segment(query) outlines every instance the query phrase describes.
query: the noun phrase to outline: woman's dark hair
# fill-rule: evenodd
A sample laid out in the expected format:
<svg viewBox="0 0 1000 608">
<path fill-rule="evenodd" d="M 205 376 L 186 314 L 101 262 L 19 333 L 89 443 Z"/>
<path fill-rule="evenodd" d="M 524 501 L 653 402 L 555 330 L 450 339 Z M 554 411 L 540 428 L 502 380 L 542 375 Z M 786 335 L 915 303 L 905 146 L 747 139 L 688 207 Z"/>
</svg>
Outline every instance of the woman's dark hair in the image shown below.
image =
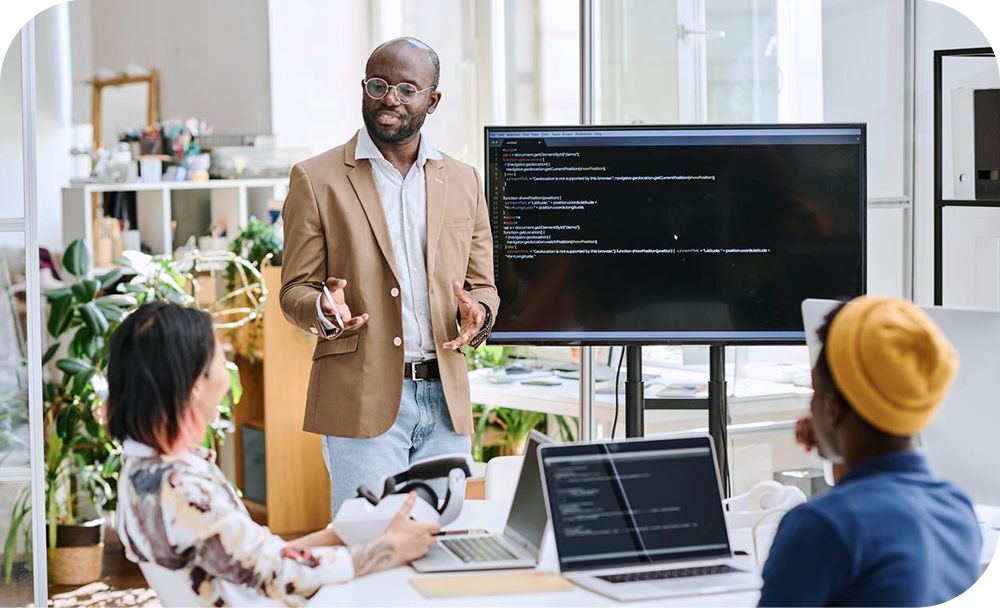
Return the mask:
<svg viewBox="0 0 1000 608">
<path fill-rule="evenodd" d="M 182 420 L 188 416 L 189 396 L 198 377 L 207 370 L 214 354 L 215 342 L 211 317 L 203 311 L 165 302 L 156 302 L 141 306 L 126 318 L 116 330 L 111 340 L 108 373 L 109 392 L 107 411 L 108 428 L 112 436 L 120 440 L 131 439 L 166 451 L 175 444 L 181 432 Z"/>
</svg>

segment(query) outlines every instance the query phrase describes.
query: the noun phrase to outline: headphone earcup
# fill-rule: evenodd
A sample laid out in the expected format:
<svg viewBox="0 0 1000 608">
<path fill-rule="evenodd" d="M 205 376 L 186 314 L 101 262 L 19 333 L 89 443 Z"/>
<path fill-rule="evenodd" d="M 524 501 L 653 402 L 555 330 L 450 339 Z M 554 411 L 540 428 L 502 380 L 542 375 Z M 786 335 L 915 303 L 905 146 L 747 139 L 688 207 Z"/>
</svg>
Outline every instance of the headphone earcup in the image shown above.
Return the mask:
<svg viewBox="0 0 1000 608">
<path fill-rule="evenodd" d="M 424 500 L 433 508 L 437 511 L 438 505 L 438 498 L 436 492 L 426 483 L 422 481 L 411 481 L 392 493 L 401 494 L 406 494 L 410 492 L 416 493 L 418 497 Z"/>
<path fill-rule="evenodd" d="M 782 492 L 784 486 L 778 482 L 773 480 L 764 480 L 757 483 L 750 491 L 750 503 L 752 506 L 752 510 L 767 510 L 772 508 L 775 503 L 775 496 Z"/>
</svg>

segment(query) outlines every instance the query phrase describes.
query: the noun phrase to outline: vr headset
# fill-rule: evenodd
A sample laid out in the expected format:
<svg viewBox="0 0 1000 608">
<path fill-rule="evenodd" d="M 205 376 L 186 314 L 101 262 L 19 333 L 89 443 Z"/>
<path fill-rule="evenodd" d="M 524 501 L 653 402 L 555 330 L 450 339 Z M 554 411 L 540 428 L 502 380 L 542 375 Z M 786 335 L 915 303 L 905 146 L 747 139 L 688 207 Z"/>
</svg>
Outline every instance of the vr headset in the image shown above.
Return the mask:
<svg viewBox="0 0 1000 608">
<path fill-rule="evenodd" d="M 418 496 L 411 512 L 411 519 L 423 522 L 432 522 L 444 526 L 455 520 L 461 512 L 464 501 L 466 481 L 472 474 L 472 460 L 469 454 L 451 454 L 414 462 L 407 470 L 382 479 L 380 496 L 364 485 L 358 488 L 358 497 L 344 502 L 338 510 L 333 522 L 333 526 L 338 535 L 348 544 L 367 543 L 383 535 L 387 526 L 402 506 L 411 491 Z M 428 481 L 447 478 L 446 492 L 442 501 Z"/>
</svg>

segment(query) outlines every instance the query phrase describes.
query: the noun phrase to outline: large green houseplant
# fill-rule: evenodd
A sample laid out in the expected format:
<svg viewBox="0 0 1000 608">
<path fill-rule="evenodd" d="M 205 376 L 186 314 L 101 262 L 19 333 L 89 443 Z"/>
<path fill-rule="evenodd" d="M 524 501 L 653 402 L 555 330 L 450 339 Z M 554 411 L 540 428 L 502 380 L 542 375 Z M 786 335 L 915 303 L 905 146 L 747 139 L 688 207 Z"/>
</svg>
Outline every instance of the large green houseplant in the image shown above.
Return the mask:
<svg viewBox="0 0 1000 608">
<path fill-rule="evenodd" d="M 102 515 L 116 508 L 116 485 L 121 463 L 121 447 L 105 433 L 102 408 L 107 389 L 106 373 L 111 339 L 121 321 L 133 310 L 149 301 L 167 301 L 194 306 L 192 277 L 179 269 L 178 264 L 168 257 L 152 257 L 136 252 L 126 252 L 124 261 L 129 269 L 118 268 L 96 278 L 91 278 L 90 256 L 82 240 L 75 240 L 65 251 L 63 263 L 66 272 L 76 280 L 72 285 L 44 293 L 50 307 L 46 329 L 52 343 L 43 356 L 43 366 L 53 360 L 57 371 L 43 383 L 46 485 L 45 502 L 50 571 L 56 583 L 81 584 L 100 577 L 101 537 L 99 524 Z M 4 546 L 4 578 L 10 582 L 19 538 L 27 538 L 30 504 L 26 489 L 16 500 Z M 239 371 L 230 363 L 231 394 L 220 407 L 223 422 L 231 416 L 231 406 L 240 398 Z M 219 424 L 211 432 L 218 438 L 223 437 Z M 86 564 L 91 567 L 85 571 L 80 566 Z"/>
<path fill-rule="evenodd" d="M 547 429 L 548 416 L 544 413 L 484 404 L 473 404 L 473 411 L 475 426 L 475 432 L 473 440 L 473 458 L 484 463 L 494 456 L 520 454 L 531 430 L 536 429 L 552 434 L 557 429 Z M 511 347 L 486 345 L 484 344 L 475 349 L 466 349 L 466 362 L 470 370 L 485 368 L 497 368 L 505 366 L 510 359 Z M 574 441 L 576 422 L 573 418 L 562 416 L 554 416 L 560 436 L 567 441 Z"/>
</svg>

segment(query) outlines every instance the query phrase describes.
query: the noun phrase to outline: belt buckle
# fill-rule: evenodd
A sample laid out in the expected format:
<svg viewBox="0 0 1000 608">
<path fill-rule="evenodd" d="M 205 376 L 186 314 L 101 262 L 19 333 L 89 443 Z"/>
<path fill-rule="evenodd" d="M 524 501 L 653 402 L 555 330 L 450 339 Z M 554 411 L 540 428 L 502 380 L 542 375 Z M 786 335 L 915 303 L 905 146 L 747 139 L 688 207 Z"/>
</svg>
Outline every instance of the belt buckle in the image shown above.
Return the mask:
<svg viewBox="0 0 1000 608">
<path fill-rule="evenodd" d="M 422 362 L 411 362 L 411 368 L 410 379 L 414 382 L 422 381 L 426 378 L 418 378 L 417 373 L 418 365 Z"/>
</svg>

